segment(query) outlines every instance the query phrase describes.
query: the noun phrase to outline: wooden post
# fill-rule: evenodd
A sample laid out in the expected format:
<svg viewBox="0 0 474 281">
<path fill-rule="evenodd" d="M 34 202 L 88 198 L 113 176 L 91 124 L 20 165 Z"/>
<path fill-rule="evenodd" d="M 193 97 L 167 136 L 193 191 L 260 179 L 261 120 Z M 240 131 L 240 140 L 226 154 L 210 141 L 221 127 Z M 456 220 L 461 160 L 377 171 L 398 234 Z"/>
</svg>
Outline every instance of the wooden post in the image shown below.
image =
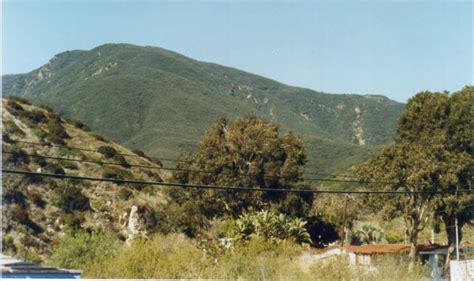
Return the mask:
<svg viewBox="0 0 474 281">
<path fill-rule="evenodd" d="M 343 220 L 341 232 L 341 247 L 345 246 L 344 245 L 345 239 L 345 231 L 347 216 L 347 209 L 348 199 L 348 195 L 346 195 L 344 203 Z"/>
<path fill-rule="evenodd" d="M 455 225 L 456 241 L 456 260 L 459 261 L 459 242 L 458 225 L 458 220 L 456 217 L 455 221 Z"/>
</svg>

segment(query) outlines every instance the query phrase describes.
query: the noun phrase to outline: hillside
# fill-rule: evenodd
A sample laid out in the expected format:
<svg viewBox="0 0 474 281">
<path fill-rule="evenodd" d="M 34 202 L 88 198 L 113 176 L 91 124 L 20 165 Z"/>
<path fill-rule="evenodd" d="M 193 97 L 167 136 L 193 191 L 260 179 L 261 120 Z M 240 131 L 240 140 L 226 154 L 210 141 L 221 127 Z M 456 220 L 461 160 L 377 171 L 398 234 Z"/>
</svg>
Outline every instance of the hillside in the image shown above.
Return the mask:
<svg viewBox="0 0 474 281">
<path fill-rule="evenodd" d="M 344 95 L 327 94 L 302 88 L 288 86 L 269 79 L 231 68 L 210 63 L 200 62 L 161 48 L 136 46 L 123 44 L 107 44 L 88 51 L 69 51 L 57 55 L 45 65 L 27 74 L 3 76 L 3 95 L 24 97 L 36 104 L 46 104 L 62 114 L 76 118 L 107 137 L 127 147 L 141 149 L 153 156 L 176 157 L 179 152 L 192 149 L 212 122 L 223 116 L 232 118 L 253 112 L 261 117 L 278 122 L 284 130 L 293 130 L 304 138 L 312 170 L 327 172 L 346 168 L 367 158 L 376 146 L 391 142 L 395 133 L 396 119 L 405 106 L 382 96 Z"/>
<path fill-rule="evenodd" d="M 3 215 L 2 233 L 3 249 L 7 252 L 36 260 L 48 255 L 53 245 L 67 232 L 80 228 L 92 230 L 102 230 L 124 240 L 128 238 L 127 222 L 132 206 L 137 206 L 138 230 L 148 232 L 147 225 L 155 224 L 153 216 L 148 216 L 165 200 L 156 187 L 140 187 L 123 184 L 118 185 L 114 183 L 56 179 L 43 177 L 4 174 L 2 187 Z M 3 167 L 28 171 L 96 177 L 139 179 L 151 181 L 167 180 L 171 175 L 160 170 L 160 165 L 104 138 L 87 130 L 86 126 L 77 121 L 62 118 L 56 113 L 48 109 L 32 106 L 19 100 L 3 99 L 2 161 Z M 118 165 L 101 164 L 96 162 L 121 163 Z M 81 161 L 65 160 L 66 159 L 81 159 Z M 131 165 L 141 165 L 146 167 L 136 167 Z"/>
</svg>

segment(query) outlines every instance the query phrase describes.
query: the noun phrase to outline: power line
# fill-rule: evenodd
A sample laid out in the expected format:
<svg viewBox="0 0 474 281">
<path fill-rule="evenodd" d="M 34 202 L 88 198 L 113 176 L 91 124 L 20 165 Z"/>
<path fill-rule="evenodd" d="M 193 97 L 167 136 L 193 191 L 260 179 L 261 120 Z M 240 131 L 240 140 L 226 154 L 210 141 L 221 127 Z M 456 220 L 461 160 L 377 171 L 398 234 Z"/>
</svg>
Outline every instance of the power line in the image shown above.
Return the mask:
<svg viewBox="0 0 474 281">
<path fill-rule="evenodd" d="M 381 195 L 392 194 L 444 194 L 451 193 L 448 191 L 370 191 L 354 190 L 350 191 L 334 190 L 297 189 L 281 188 L 283 189 L 273 188 L 238 187 L 215 185 L 194 184 L 184 183 L 170 183 L 151 181 L 147 181 L 124 179 L 117 179 L 94 177 L 79 176 L 63 174 L 47 173 L 40 173 L 28 171 L 2 168 L 2 173 L 13 174 L 17 174 L 34 176 L 51 177 L 61 179 L 69 179 L 93 181 L 110 182 L 120 184 L 127 183 L 141 185 L 152 185 L 168 187 L 184 187 L 204 189 L 226 190 L 241 191 L 266 191 L 273 192 L 296 193 L 317 193 L 340 194 L 377 194 Z M 459 190 L 455 192 L 473 193 L 474 190 Z"/>
<path fill-rule="evenodd" d="M 123 163 L 112 162 L 108 162 L 92 160 L 71 158 L 57 157 L 49 156 L 34 154 L 25 154 L 26 156 L 40 158 L 50 159 L 55 160 L 70 161 L 75 162 L 90 163 L 102 165 L 112 165 L 125 167 Z M 396 184 L 398 182 L 379 181 L 361 182 L 357 180 L 330 179 L 326 178 L 316 178 L 302 177 L 298 177 L 294 179 L 304 180 L 312 182 L 328 182 L 351 183 L 355 183 L 359 184 L 368 183 L 392 184 Z M 127 167 L 135 167 L 152 169 L 165 170 L 184 172 L 190 172 L 212 174 L 212 171 L 171 168 L 152 166 L 148 165 L 126 164 Z M 283 176 L 276 176 L 264 175 L 262 177 L 267 178 L 284 179 L 288 179 Z M 240 174 L 239 177 L 247 177 L 249 178 L 256 177 L 256 175 L 246 174 Z M 13 154 L 12 152 L 2 151 L 3 154 Z"/>
<path fill-rule="evenodd" d="M 97 150 L 80 147 L 70 146 L 66 145 L 56 144 L 53 145 L 35 142 L 15 140 L 10 140 L 14 142 L 27 144 L 37 146 L 41 146 L 60 147 L 81 151 L 85 151 L 97 153 L 102 153 Z M 133 154 L 121 153 L 116 153 L 123 156 L 140 158 L 144 158 L 149 160 L 151 159 L 163 161 L 167 161 L 179 163 L 182 162 L 177 159 L 164 158 L 158 157 L 152 157 L 148 156 L 144 157 L 137 155 Z M 351 178 L 356 178 L 356 177 L 348 175 L 341 175 L 326 173 L 309 173 L 307 172 L 303 174 L 310 175 L 316 175 L 336 177 Z M 212 172 L 199 170 L 193 170 L 196 172 L 205 172 L 210 173 Z M 307 169 L 307 166 L 303 167 Z"/>
</svg>

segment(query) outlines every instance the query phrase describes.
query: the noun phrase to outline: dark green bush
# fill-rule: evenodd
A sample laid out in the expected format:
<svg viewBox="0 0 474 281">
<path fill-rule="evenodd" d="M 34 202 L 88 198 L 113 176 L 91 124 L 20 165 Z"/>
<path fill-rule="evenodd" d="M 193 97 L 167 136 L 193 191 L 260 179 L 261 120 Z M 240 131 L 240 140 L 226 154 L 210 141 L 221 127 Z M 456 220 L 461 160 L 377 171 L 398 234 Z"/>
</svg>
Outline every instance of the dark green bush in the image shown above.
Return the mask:
<svg viewBox="0 0 474 281">
<path fill-rule="evenodd" d="M 71 233 L 75 233 L 80 230 L 82 229 L 82 224 L 85 220 L 84 216 L 81 214 L 67 214 L 64 218 L 64 224 L 66 232 Z"/>
<path fill-rule="evenodd" d="M 34 110 L 30 111 L 24 111 L 22 115 L 19 116 L 27 119 L 33 123 L 33 124 L 44 123 L 48 121 L 48 119 L 44 113 L 42 111 L 38 110 Z"/>
<path fill-rule="evenodd" d="M 42 104 L 40 105 L 38 105 L 38 107 L 43 109 L 47 111 L 52 113 L 53 112 L 55 111 L 50 107 L 48 105 Z"/>
<path fill-rule="evenodd" d="M 141 191 L 149 195 L 153 195 L 152 196 L 156 194 L 156 187 L 152 186 L 147 186 L 145 187 L 144 187 Z"/>
<path fill-rule="evenodd" d="M 12 220 L 22 224 L 25 224 L 29 222 L 29 216 L 28 211 L 24 208 L 18 205 L 15 204 L 10 206 L 9 205 L 10 217 Z"/>
<path fill-rule="evenodd" d="M 22 103 L 27 105 L 31 105 L 31 104 L 27 99 L 19 97 L 13 96 L 9 96 L 8 98 L 7 96 L 8 102 L 13 101 Z"/>
<path fill-rule="evenodd" d="M 148 157 L 149 160 L 154 163 L 161 167 L 163 167 L 163 163 L 159 160 L 155 158 L 152 158 Z"/>
<path fill-rule="evenodd" d="M 91 130 L 87 125 L 80 121 L 75 119 L 70 118 L 66 118 L 66 121 L 75 127 L 84 131 L 88 131 L 87 132 Z"/>
<path fill-rule="evenodd" d="M 48 112 L 47 114 L 48 118 L 49 118 L 55 122 L 57 123 L 61 123 L 63 122 L 59 114 L 55 112 Z"/>
<path fill-rule="evenodd" d="M 85 211 L 90 210 L 90 202 L 88 197 L 84 195 L 79 187 L 75 186 L 66 186 L 58 190 L 58 193 L 54 203 L 59 208 L 63 210 L 67 213 L 73 213 L 76 211 Z"/>
<path fill-rule="evenodd" d="M 102 154 L 107 158 L 111 158 L 115 156 L 118 153 L 117 150 L 112 147 L 108 146 L 102 146 L 98 148 L 98 152 Z"/>
<path fill-rule="evenodd" d="M 13 145 L 7 152 L 3 158 L 4 162 L 7 163 L 11 163 L 17 165 L 23 164 L 27 164 L 29 163 L 29 159 L 28 155 L 24 150 L 19 147 L 15 145 Z"/>
<path fill-rule="evenodd" d="M 25 195 L 21 191 L 13 189 L 14 188 L 4 188 L 2 194 L 3 203 L 6 204 L 15 204 L 21 207 L 22 208 L 26 208 L 27 204 L 26 203 L 26 199 Z"/>
<path fill-rule="evenodd" d="M 45 139 L 48 135 L 44 130 L 39 127 L 37 127 L 32 129 L 33 133 L 41 140 Z"/>
<path fill-rule="evenodd" d="M 114 161 L 115 162 L 126 168 L 127 168 L 131 167 L 129 163 L 126 161 L 125 157 L 119 154 L 115 154 L 112 158 Z"/>
<path fill-rule="evenodd" d="M 20 111 L 24 111 L 24 108 L 19 104 L 15 101 L 11 99 L 10 98 L 7 102 L 7 105 L 10 110 L 10 112 L 14 115 L 20 114 L 19 113 Z"/>
<path fill-rule="evenodd" d="M 120 179 L 133 179 L 133 177 L 132 173 L 126 170 L 117 167 L 111 166 L 109 166 L 104 168 L 102 176 L 105 178 Z"/>
<path fill-rule="evenodd" d="M 3 132 L 2 135 L 2 142 L 9 143 L 13 143 L 13 141 L 9 136 L 7 133 Z"/>
<path fill-rule="evenodd" d="M 40 193 L 36 191 L 33 191 L 29 193 L 29 197 L 32 202 L 37 206 L 40 208 L 44 209 L 46 204 L 46 202 L 42 197 L 41 193 Z"/>
<path fill-rule="evenodd" d="M 52 142 L 58 144 L 65 144 L 64 140 L 69 138 L 69 136 L 64 128 L 60 123 L 56 122 L 53 120 L 49 120 L 47 123 L 47 128 L 49 132 L 48 139 Z"/>
<path fill-rule="evenodd" d="M 114 255 L 119 245 L 116 240 L 100 232 L 89 233 L 84 231 L 80 231 L 75 233 L 69 233 L 62 237 L 57 247 L 56 246 L 50 259 L 50 263 L 55 266 L 66 268 L 83 268 L 92 262 L 96 262 L 97 259 L 108 259 Z"/>
<path fill-rule="evenodd" d="M 9 120 L 5 122 L 4 123 L 4 131 L 12 135 L 16 135 L 22 137 L 26 135 L 24 131 L 18 127 L 14 121 L 10 120 Z"/>
<path fill-rule="evenodd" d="M 142 151 L 138 149 L 133 149 L 132 152 L 137 155 L 141 157 L 145 158 L 147 157 L 145 153 Z"/>
<path fill-rule="evenodd" d="M 96 140 L 108 143 L 111 142 L 104 137 L 96 133 L 89 132 L 91 133 L 88 134 L 96 139 Z"/>
<path fill-rule="evenodd" d="M 15 255 L 17 252 L 17 248 L 14 242 L 14 241 L 13 237 L 9 236 L 3 236 L 2 239 L 2 253 L 6 253 L 8 254 Z"/>
<path fill-rule="evenodd" d="M 47 163 L 44 167 L 44 171 L 48 173 L 59 174 L 65 174 L 65 172 L 63 168 L 59 165 L 55 163 Z"/>
<path fill-rule="evenodd" d="M 128 188 L 124 187 L 123 187 L 121 188 L 120 188 L 117 194 L 118 198 L 125 201 L 129 199 L 129 198 L 133 196 L 133 194 Z"/>
<path fill-rule="evenodd" d="M 39 155 L 38 155 L 35 153 L 32 154 L 35 156 L 31 157 L 32 161 L 36 162 L 40 167 L 45 167 L 47 165 L 47 161 L 46 160 L 43 156 Z"/>
<path fill-rule="evenodd" d="M 61 166 L 67 169 L 76 170 L 78 169 L 78 164 L 76 162 L 64 160 L 60 160 L 59 163 Z"/>
</svg>

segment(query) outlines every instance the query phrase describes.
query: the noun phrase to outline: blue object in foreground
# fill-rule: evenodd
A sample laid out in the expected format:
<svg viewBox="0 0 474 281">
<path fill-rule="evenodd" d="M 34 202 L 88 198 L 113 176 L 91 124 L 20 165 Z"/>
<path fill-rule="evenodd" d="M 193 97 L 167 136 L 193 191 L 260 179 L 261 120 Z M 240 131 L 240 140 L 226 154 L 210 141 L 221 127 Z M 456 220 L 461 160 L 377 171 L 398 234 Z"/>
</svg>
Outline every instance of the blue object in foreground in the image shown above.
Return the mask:
<svg viewBox="0 0 474 281">
<path fill-rule="evenodd" d="M 81 271 L 75 270 L 69 270 L 50 267 L 46 267 L 40 266 L 34 263 L 26 262 L 18 260 L 8 256 L 1 254 L 1 279 L 5 278 L 26 279 L 81 279 Z"/>
</svg>

